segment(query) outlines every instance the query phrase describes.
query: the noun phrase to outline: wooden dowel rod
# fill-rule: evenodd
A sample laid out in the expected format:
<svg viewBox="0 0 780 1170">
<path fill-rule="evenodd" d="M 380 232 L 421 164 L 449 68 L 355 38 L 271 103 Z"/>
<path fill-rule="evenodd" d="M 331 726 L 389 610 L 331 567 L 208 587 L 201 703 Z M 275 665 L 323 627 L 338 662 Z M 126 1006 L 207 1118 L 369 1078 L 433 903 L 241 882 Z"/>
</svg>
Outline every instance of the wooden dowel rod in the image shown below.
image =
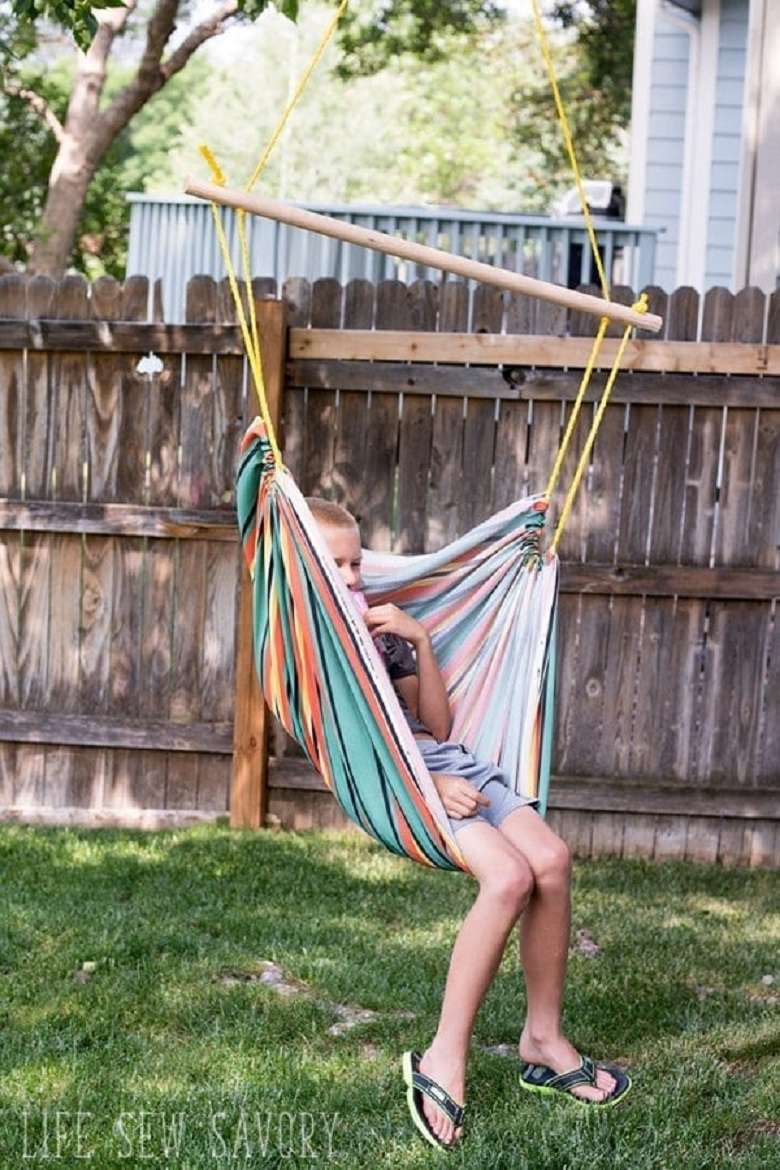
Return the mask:
<svg viewBox="0 0 780 1170">
<path fill-rule="evenodd" d="M 212 202 L 240 209 L 294 226 L 438 269 L 512 292 L 525 294 L 573 309 L 653 332 L 659 332 L 663 324 L 662 317 L 652 314 L 639 314 L 627 306 L 498 267 L 475 261 L 448 252 L 299 208 L 287 203 L 189 177 L 185 185 L 186 192 Z"/>
</svg>

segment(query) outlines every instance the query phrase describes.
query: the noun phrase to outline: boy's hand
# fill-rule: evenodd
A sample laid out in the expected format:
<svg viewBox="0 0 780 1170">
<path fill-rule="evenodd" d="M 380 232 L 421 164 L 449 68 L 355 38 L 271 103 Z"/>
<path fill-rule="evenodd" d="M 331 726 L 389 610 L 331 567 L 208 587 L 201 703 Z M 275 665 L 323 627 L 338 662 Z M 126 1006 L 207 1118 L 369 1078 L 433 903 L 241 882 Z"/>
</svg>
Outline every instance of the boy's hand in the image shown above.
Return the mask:
<svg viewBox="0 0 780 1170">
<path fill-rule="evenodd" d="M 371 607 L 364 613 L 364 619 L 373 637 L 389 633 L 396 634 L 416 646 L 429 639 L 427 632 L 421 624 L 394 604 L 387 604 Z"/>
<path fill-rule="evenodd" d="M 490 800 L 485 794 L 477 790 L 465 778 L 439 773 L 430 773 L 448 816 L 458 819 L 472 815 L 476 812 L 479 805 L 490 805 Z"/>
</svg>

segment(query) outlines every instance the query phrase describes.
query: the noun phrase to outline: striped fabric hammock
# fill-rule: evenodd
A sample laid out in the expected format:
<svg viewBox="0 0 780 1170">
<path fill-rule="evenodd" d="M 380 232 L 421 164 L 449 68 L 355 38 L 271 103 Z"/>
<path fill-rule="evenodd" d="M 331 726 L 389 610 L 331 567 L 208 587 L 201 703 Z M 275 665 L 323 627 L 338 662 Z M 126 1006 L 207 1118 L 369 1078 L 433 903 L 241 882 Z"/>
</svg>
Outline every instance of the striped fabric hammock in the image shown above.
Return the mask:
<svg viewBox="0 0 780 1170">
<path fill-rule="evenodd" d="M 308 506 L 290 473 L 274 457 L 263 421 L 257 417 L 244 436 L 237 476 L 237 510 L 243 548 L 253 582 L 255 662 L 265 700 L 288 734 L 299 743 L 348 818 L 391 851 L 432 867 L 469 870 L 449 826 L 448 818 L 367 627 L 361 619 Z M 402 557 L 364 549 L 362 571 L 365 594 L 370 604 L 395 603 L 427 627 L 447 688 L 454 720 L 450 738 L 505 770 L 517 792 L 533 798 L 544 816 L 549 778 L 553 720 L 559 563 L 556 555 L 541 556 L 540 545 L 548 505 L 543 493 L 517 501 L 437 552 Z"/>
</svg>

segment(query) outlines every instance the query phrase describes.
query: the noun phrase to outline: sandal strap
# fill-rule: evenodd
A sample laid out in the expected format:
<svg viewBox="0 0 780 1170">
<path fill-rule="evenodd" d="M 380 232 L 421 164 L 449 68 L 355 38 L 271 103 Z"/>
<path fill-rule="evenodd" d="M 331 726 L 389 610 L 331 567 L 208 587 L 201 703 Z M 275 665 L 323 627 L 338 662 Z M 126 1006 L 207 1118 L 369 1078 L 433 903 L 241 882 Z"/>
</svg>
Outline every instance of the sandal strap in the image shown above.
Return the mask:
<svg viewBox="0 0 780 1170">
<path fill-rule="evenodd" d="M 459 1105 L 444 1088 L 427 1075 L 419 1071 L 412 1071 L 412 1083 L 415 1088 L 426 1094 L 448 1115 L 456 1127 L 461 1123 L 465 1112 L 465 1105 Z"/>
<path fill-rule="evenodd" d="M 546 1087 L 567 1090 L 579 1084 L 586 1084 L 595 1086 L 597 1084 L 595 1064 L 589 1056 L 582 1056 L 580 1067 L 557 1075 L 546 1082 Z"/>
</svg>

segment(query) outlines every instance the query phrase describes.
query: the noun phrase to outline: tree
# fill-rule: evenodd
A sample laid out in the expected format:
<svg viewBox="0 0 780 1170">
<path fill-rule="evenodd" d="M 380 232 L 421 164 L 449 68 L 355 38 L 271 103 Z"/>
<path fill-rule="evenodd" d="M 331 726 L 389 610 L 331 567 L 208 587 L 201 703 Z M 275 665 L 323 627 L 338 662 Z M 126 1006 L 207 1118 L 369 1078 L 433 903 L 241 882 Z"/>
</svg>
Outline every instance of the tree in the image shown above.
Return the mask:
<svg viewBox="0 0 780 1170">
<path fill-rule="evenodd" d="M 91 279 L 107 274 L 121 278 L 124 274 L 130 209 L 125 192 L 144 188 L 146 176 L 160 169 L 206 86 L 208 67 L 202 59 L 195 59 L 184 75 L 179 75 L 154 97 L 109 147 L 87 191 L 68 262 Z M 0 169 L 0 253 L 16 265 L 27 263 L 29 248 L 44 206 L 49 177 L 58 146 L 55 137 L 23 96 L 0 95 L 0 157 L 14 161 Z M 52 67 L 23 73 L 22 85 L 42 98 L 60 121 L 64 120 L 73 79 L 73 62 L 64 59 Z M 130 71 L 122 67 L 113 69 L 105 86 L 108 98 L 129 81 Z"/>
<path fill-rule="evenodd" d="M 154 0 L 147 10 L 141 0 L 112 0 L 95 14 L 85 0 L 11 0 L 16 22 L 2 39 L 3 61 L 1 87 L 8 96 L 25 102 L 56 142 L 44 206 L 34 233 L 28 264 L 29 270 L 59 276 L 68 264 L 90 185 L 113 144 L 150 100 L 182 71 L 199 48 L 239 19 L 254 20 L 268 7 L 268 0 L 217 0 L 210 12 L 176 40 L 176 22 L 190 19 L 188 0 Z M 499 11 L 493 3 L 470 0 L 389 0 L 385 3 L 370 1 L 344 27 L 352 69 L 358 70 L 364 52 L 368 71 L 406 45 L 418 54 L 436 53 L 436 37 L 447 28 L 467 29 L 479 21 L 495 19 Z M 68 32 L 79 49 L 65 112 L 60 116 L 42 92 L 26 82 L 21 67 L 20 46 L 31 54 L 42 17 Z M 139 42 L 139 60 L 127 82 L 110 98 L 107 93 L 110 61 L 122 40 Z M 294 20 L 298 14 L 298 0 L 277 0 L 277 8 Z"/>
<path fill-rule="evenodd" d="M 516 60 L 514 19 L 471 33 L 440 33 L 435 56 L 421 68 L 418 55 L 406 51 L 375 73 L 341 79 L 345 50 L 334 42 L 301 99 L 290 126 L 263 175 L 263 190 L 278 198 L 332 202 L 431 203 L 512 211 L 527 206 L 532 195 L 527 179 L 534 152 L 524 152 L 522 161 L 513 165 L 505 123 L 508 100 L 516 77 L 539 67 L 537 60 Z M 239 185 L 249 175 L 287 97 L 291 83 L 316 45 L 329 9 L 323 3 L 309 3 L 295 25 L 268 16 L 264 27 L 241 32 L 224 68 L 213 65 L 208 88 L 193 104 L 192 112 L 157 172 L 147 174 L 146 190 L 175 190 L 183 175 L 206 173 L 197 146 L 204 141 L 212 146 L 232 185 Z"/>
<path fill-rule="evenodd" d="M 559 31 L 552 36 L 558 83 L 571 125 L 577 156 L 584 170 L 592 175 L 609 169 L 615 177 L 622 178 L 622 160 L 617 157 L 630 116 L 636 0 L 555 0 L 545 14 L 558 23 Z M 539 149 L 541 170 L 549 187 L 558 190 L 572 181 L 570 165 L 560 132 L 548 80 L 546 76 L 518 85 L 512 98 L 513 118 L 512 134 L 519 149 L 523 150 L 532 143 Z"/>
</svg>

